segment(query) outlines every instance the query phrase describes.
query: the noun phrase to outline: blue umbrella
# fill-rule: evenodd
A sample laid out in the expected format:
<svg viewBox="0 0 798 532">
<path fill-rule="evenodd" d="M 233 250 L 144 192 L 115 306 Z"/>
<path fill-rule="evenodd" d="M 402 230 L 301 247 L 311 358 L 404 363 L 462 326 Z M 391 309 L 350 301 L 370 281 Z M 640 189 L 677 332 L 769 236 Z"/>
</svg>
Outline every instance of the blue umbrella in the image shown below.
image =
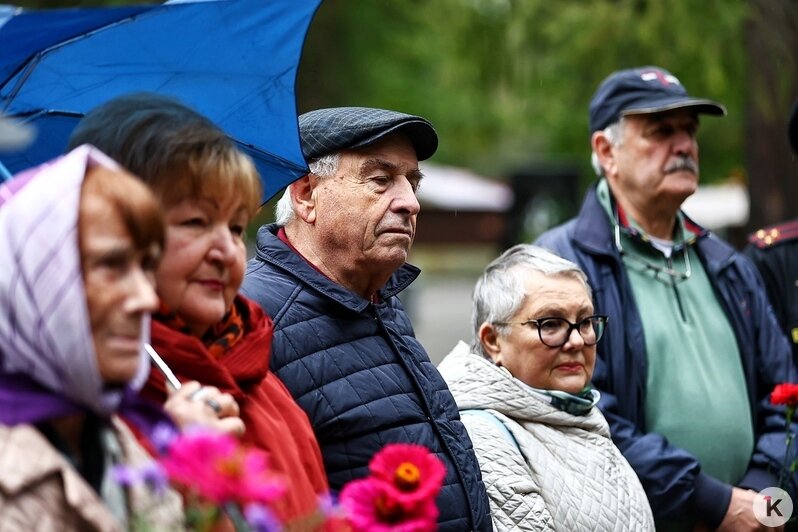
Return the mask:
<svg viewBox="0 0 798 532">
<path fill-rule="evenodd" d="M 145 90 L 173 96 L 205 115 L 228 133 L 255 161 L 264 182 L 264 202 L 308 170 L 299 142 L 294 88 L 299 59 L 310 21 L 321 0 L 215 0 L 169 4 L 110 8 L 23 11 L 8 19 L 0 28 L 0 112 L 37 127 L 37 140 L 25 150 L 0 154 L 0 160 L 13 174 L 63 153 L 71 132 L 84 113 L 118 95 Z"/>
</svg>

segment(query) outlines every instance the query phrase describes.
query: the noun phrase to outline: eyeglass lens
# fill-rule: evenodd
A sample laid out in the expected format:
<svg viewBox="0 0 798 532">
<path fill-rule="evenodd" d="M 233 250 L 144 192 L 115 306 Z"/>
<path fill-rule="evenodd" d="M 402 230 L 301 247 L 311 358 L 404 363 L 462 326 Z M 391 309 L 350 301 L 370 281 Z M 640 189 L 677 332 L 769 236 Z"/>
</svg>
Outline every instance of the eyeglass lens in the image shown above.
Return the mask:
<svg viewBox="0 0 798 532">
<path fill-rule="evenodd" d="M 549 318 L 538 320 L 538 330 L 541 341 L 546 345 L 550 347 L 559 347 L 565 344 L 570 336 L 572 330 L 576 329 L 582 338 L 586 345 L 591 346 L 596 344 L 603 334 L 605 323 L 604 318 L 597 316 L 592 316 L 574 324 L 563 318 Z"/>
</svg>

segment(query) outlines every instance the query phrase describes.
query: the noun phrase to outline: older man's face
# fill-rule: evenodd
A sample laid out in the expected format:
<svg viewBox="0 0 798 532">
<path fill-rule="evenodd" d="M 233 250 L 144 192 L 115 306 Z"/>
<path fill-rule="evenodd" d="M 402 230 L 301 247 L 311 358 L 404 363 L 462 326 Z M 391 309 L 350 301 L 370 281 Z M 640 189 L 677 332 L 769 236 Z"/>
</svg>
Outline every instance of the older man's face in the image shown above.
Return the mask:
<svg viewBox="0 0 798 532">
<path fill-rule="evenodd" d="M 415 193 L 422 177 L 414 148 L 406 136 L 396 133 L 372 145 L 343 153 L 336 176 L 323 178 L 316 189 L 316 226 L 320 241 L 316 243 L 325 251 L 321 257 L 326 266 L 350 276 L 354 274 L 373 275 L 389 275 L 404 264 L 415 235 L 416 220 L 420 207 Z"/>
<path fill-rule="evenodd" d="M 696 139 L 698 121 L 694 113 L 688 110 L 676 110 L 662 113 L 625 116 L 620 145 L 613 148 L 614 164 L 607 174 L 616 189 L 640 208 L 654 207 L 664 202 L 676 208 L 698 188 L 698 145 Z"/>
</svg>

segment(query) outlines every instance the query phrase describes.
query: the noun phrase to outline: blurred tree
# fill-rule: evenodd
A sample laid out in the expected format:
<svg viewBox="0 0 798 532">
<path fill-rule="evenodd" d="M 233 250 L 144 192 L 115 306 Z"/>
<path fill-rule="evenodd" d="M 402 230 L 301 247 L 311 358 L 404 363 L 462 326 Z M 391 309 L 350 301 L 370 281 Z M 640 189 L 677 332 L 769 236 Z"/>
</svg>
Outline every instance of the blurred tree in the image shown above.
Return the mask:
<svg viewBox="0 0 798 532">
<path fill-rule="evenodd" d="M 749 174 L 751 205 L 750 228 L 756 228 L 798 216 L 798 158 L 791 150 L 786 138 L 786 121 L 792 105 L 798 98 L 798 3 L 794 0 L 750 0 L 751 16 L 746 20 L 745 39 L 749 69 L 741 85 L 745 90 L 745 128 L 740 134 L 746 145 L 746 164 Z"/>
<path fill-rule="evenodd" d="M 661 65 L 678 75 L 692 92 L 723 100 L 731 112 L 728 118 L 704 121 L 702 155 L 704 175 L 710 180 L 743 173 L 742 135 L 743 95 L 739 83 L 745 76 L 742 24 L 746 12 L 744 0 L 709 0 L 699 3 L 682 0 L 648 2 L 639 0 L 591 1 L 503 0 L 451 0 L 394 2 L 367 0 L 323 3 L 312 28 L 300 71 L 298 94 L 301 110 L 322 106 L 354 104 L 390 107 L 429 116 L 440 131 L 442 144 L 435 160 L 468 166 L 495 175 L 534 161 L 579 161 L 587 183 L 591 179 L 588 162 L 587 104 L 598 83 L 614 69 L 649 64 Z"/>
</svg>

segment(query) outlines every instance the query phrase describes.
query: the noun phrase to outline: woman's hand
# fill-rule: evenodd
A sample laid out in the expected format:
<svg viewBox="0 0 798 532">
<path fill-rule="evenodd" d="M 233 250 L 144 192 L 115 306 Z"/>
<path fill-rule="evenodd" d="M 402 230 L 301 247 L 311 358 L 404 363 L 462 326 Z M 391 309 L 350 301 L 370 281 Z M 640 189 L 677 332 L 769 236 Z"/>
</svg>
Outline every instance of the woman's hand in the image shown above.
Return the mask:
<svg viewBox="0 0 798 532">
<path fill-rule="evenodd" d="M 237 436 L 243 435 L 245 428 L 244 424 L 239 416 L 240 412 L 238 404 L 230 394 L 220 392 L 217 388 L 210 386 L 202 386 L 198 381 L 190 381 L 183 384 L 180 389 L 172 392 L 164 405 L 164 409 L 181 429 L 193 426 L 199 426 Z"/>
</svg>

